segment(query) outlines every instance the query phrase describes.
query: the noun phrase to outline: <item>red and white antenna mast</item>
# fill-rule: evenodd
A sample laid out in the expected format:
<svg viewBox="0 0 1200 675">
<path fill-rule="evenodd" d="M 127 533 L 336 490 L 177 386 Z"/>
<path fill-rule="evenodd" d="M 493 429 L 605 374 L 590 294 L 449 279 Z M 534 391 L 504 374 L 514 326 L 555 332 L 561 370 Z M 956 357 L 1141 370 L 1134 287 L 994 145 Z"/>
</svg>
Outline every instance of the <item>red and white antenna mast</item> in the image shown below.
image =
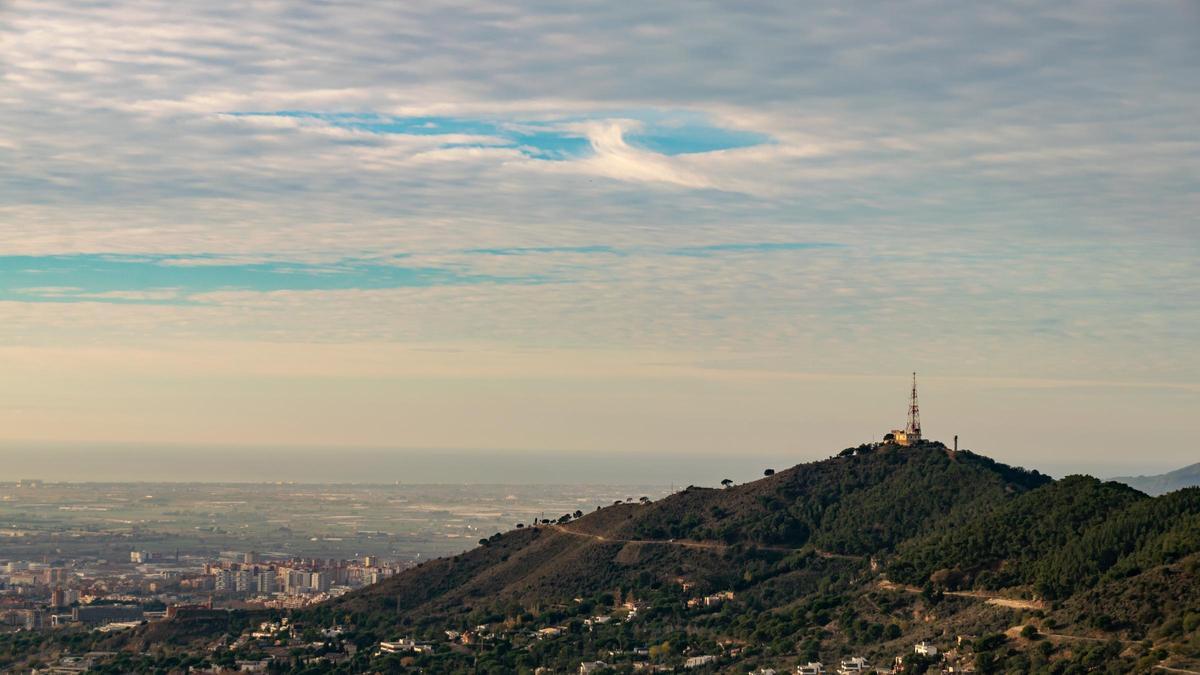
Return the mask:
<svg viewBox="0 0 1200 675">
<path fill-rule="evenodd" d="M 916 379 L 916 372 L 912 373 L 912 383 L 911 398 L 906 429 L 906 435 L 911 439 L 921 439 L 921 427 L 918 402 Z"/>
</svg>

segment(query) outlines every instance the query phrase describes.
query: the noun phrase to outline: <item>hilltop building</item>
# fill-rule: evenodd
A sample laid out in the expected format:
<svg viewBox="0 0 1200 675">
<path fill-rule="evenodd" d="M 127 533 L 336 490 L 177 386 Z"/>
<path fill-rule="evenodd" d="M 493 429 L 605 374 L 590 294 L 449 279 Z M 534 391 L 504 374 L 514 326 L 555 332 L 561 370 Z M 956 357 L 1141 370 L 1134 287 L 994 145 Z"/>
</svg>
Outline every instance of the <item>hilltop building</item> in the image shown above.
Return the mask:
<svg viewBox="0 0 1200 675">
<path fill-rule="evenodd" d="M 883 437 L 884 442 L 891 442 L 903 446 L 909 446 L 919 443 L 922 439 L 922 435 L 917 394 L 916 375 L 915 371 L 912 375 L 912 385 L 907 423 L 905 429 L 894 429 Z"/>
</svg>

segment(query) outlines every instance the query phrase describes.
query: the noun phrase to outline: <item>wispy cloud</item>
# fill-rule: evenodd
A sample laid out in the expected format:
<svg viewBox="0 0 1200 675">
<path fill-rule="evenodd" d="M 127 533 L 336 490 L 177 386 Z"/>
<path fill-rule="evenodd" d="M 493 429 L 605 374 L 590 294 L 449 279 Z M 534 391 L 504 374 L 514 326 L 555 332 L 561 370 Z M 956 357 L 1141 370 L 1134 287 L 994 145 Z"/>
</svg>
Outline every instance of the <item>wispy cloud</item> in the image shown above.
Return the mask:
<svg viewBox="0 0 1200 675">
<path fill-rule="evenodd" d="M 6 6 L 0 28 L 0 252 L 0 342 L 7 344 L 193 344 L 188 340 L 493 343 L 499 351 L 602 349 L 715 352 L 763 370 L 881 371 L 901 362 L 961 374 L 1198 381 L 1200 176 L 1196 143 L 1195 10 L 1187 3 L 1078 0 L 1050 4 L 925 2 L 827 6 L 790 2 L 698 5 L 686 2 L 564 4 L 545 0 L 468 3 L 236 3 L 190 0 L 49 1 Z"/>
<path fill-rule="evenodd" d="M 592 254 L 625 255 L 625 252 L 611 246 L 599 245 L 585 246 L 540 246 L 466 249 L 465 253 L 474 254 L 509 256 L 546 254 Z"/>
<path fill-rule="evenodd" d="M 841 244 L 825 242 L 761 242 L 743 243 L 737 242 L 684 247 L 673 249 L 667 252 L 674 255 L 699 256 L 710 256 L 725 253 L 763 253 L 838 248 Z"/>
<path fill-rule="evenodd" d="M 434 116 L 394 116 L 371 113 L 336 113 L 301 111 L 272 112 L 232 112 L 221 116 L 235 121 L 266 125 L 267 130 L 298 129 L 324 134 L 331 130 L 349 132 L 340 142 L 351 145 L 367 142 L 366 138 L 382 136 L 413 141 L 408 147 L 413 159 L 432 157 L 462 163 L 479 162 L 479 151 L 504 151 L 499 157 L 511 162 L 513 152 L 528 160 L 549 160 L 558 163 L 551 171 L 587 174 L 627 182 L 667 183 L 692 188 L 713 188 L 756 192 L 743 183 L 719 180 L 698 167 L 685 165 L 680 156 L 737 150 L 771 143 L 767 134 L 715 125 L 703 115 L 684 111 L 650 111 L 580 115 L 557 119 L 492 119 Z"/>
<path fill-rule="evenodd" d="M 525 120 L 513 118 L 498 119 L 464 118 L 441 116 L 399 116 L 374 113 L 344 113 L 299 111 L 233 112 L 224 115 L 234 120 L 265 121 L 270 127 L 280 120 L 295 120 L 301 122 L 301 127 L 319 130 L 330 127 L 374 134 L 437 138 L 440 148 L 511 148 L 532 159 L 563 160 L 583 157 L 604 148 L 606 124 L 631 127 L 632 132 L 623 135 L 622 142 L 646 152 L 666 156 L 712 152 L 754 146 L 771 142 L 768 135 L 746 130 L 723 128 L 695 113 L 650 111 L 614 114 L 610 111 L 590 118 L 576 114 L 566 118 Z"/>
</svg>

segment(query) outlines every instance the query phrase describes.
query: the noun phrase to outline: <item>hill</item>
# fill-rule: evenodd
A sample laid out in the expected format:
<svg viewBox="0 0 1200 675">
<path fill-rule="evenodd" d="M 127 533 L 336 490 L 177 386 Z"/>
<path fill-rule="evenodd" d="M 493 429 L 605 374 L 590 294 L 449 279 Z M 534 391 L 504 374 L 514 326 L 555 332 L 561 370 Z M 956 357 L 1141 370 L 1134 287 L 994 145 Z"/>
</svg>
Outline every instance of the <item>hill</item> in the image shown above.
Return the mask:
<svg viewBox="0 0 1200 675">
<path fill-rule="evenodd" d="M 595 625 L 583 630 L 582 621 L 636 607 L 634 627 L 616 632 L 640 644 L 672 643 L 678 654 L 715 652 L 736 663 L 786 665 L 790 657 L 832 660 L 858 652 L 876 658 L 909 650 L 915 640 L 993 634 L 1000 638 L 962 651 L 998 669 L 1033 670 L 1037 662 L 1103 660 L 1131 667 L 1141 659 L 1200 658 L 1200 586 L 1195 584 L 1200 558 L 1200 489 L 1153 499 L 1122 484 L 1077 475 L 1060 481 L 934 442 L 917 446 L 865 445 L 746 484 L 720 489 L 691 487 L 654 503 L 612 505 L 580 517 L 499 534 L 457 558 L 433 562 L 319 610 L 323 618 L 345 613 L 372 625 L 424 636 L 483 625 L 515 636 L 554 626 L 579 633 L 564 643 L 573 655 L 600 655 Z M 1030 639 L 1007 640 L 1003 631 L 1033 619 L 1042 631 L 1063 635 L 1047 654 Z M 524 663 L 564 668 L 576 664 L 534 638 Z M 1151 640 L 1146 646 L 1117 654 L 1082 648 L 1110 640 Z M 703 607 L 704 597 L 728 592 L 713 608 Z M 1154 653 L 1156 640 L 1171 649 Z"/>
<path fill-rule="evenodd" d="M 1113 481 L 1123 483 L 1152 496 L 1156 496 L 1177 490 L 1190 487 L 1200 487 L 1200 462 L 1164 474 L 1144 476 L 1122 477 L 1112 478 Z"/>
<path fill-rule="evenodd" d="M 756 482 L 721 490 L 692 488 L 652 504 L 605 534 L 649 539 L 684 538 L 763 546 L 802 547 L 808 545 L 834 553 L 866 555 L 891 548 L 907 538 L 963 521 L 971 513 L 1051 481 L 1049 477 L 999 464 L 985 457 L 965 451 L 954 453 L 938 442 L 914 447 L 863 445 L 828 460 L 800 465 Z M 585 530 L 592 525 L 585 519 L 573 526 Z"/>
<path fill-rule="evenodd" d="M 790 670 L 798 662 L 861 656 L 882 665 L 903 654 L 912 673 L 941 660 L 912 656 L 913 643 L 924 639 L 947 653 L 945 664 L 991 672 L 1147 672 L 1155 666 L 1193 668 L 1200 660 L 1200 488 L 1152 498 L 1123 484 L 1074 475 L 1061 481 L 929 441 L 918 446 L 864 445 L 751 482 L 722 489 L 691 487 L 655 502 L 615 504 L 494 534 L 463 555 L 433 561 L 323 605 L 288 612 L 292 662 L 273 665 L 277 672 L 487 672 L 578 671 L 583 661 L 604 661 L 612 672 L 630 672 L 637 662 L 670 669 L 710 655 L 699 671 L 746 672 L 761 665 Z M 267 644 L 247 639 L 222 647 L 247 622 L 232 620 L 207 626 L 176 622 L 92 641 L 91 647 L 137 650 L 179 645 L 139 664 L 122 661 L 123 672 L 156 671 L 169 659 L 219 653 L 223 659 L 261 657 Z M 405 636 L 431 646 L 401 654 L 376 654 L 379 642 Z M 317 631 L 337 626 L 341 633 L 322 641 Z M 337 666 L 319 660 L 340 654 Z"/>
<path fill-rule="evenodd" d="M 888 551 L 900 541 L 968 521 L 970 517 L 1051 481 L 1045 475 L 1008 467 L 973 453 L 954 453 L 934 442 L 919 447 L 863 446 L 827 460 L 801 465 L 745 485 L 719 489 L 690 487 L 658 501 L 645 504 L 618 503 L 567 522 L 517 529 L 490 539 L 484 546 L 451 559 L 435 561 L 344 601 L 356 610 L 387 596 L 388 608 L 416 617 L 469 611 L 485 599 L 490 603 L 568 602 L 580 595 L 687 578 L 700 589 L 717 589 L 739 585 L 741 562 L 810 553 L 863 563 L 869 555 Z"/>
</svg>

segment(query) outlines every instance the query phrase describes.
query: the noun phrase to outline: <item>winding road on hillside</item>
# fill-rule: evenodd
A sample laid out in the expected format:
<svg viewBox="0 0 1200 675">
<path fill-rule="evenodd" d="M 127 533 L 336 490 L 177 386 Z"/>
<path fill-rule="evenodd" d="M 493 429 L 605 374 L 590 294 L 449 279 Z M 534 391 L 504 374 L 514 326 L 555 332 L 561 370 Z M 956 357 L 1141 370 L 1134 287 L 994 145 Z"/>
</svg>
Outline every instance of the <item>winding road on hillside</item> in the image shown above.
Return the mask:
<svg viewBox="0 0 1200 675">
<path fill-rule="evenodd" d="M 677 546 L 687 548 L 721 551 L 729 550 L 739 546 L 712 542 L 678 539 L 663 540 L 659 539 L 632 539 L 616 538 L 588 532 L 584 532 L 568 528 L 562 525 L 553 524 L 544 526 L 559 532 L 606 543 Z M 804 551 L 811 551 L 822 558 L 829 558 L 861 560 L 862 556 L 838 554 L 808 547 L 802 548 L 762 545 L 751 545 L 753 549 L 789 553 Z"/>
<path fill-rule="evenodd" d="M 656 545 L 667 545 L 687 548 L 724 551 L 733 547 L 722 543 L 688 540 L 666 540 L 613 538 L 603 535 L 575 530 L 556 524 L 544 526 L 561 533 L 582 537 L 605 543 Z M 758 547 L 764 549 L 790 552 L 796 549 L 777 547 Z"/>
<path fill-rule="evenodd" d="M 1016 609 L 1038 610 L 1045 609 L 1045 605 L 1040 601 L 1017 599 L 980 591 L 944 591 L 943 595 L 972 598 L 982 600 L 988 604 Z M 879 588 L 886 590 L 899 591 L 911 593 L 922 593 L 922 588 L 897 583 L 882 579 L 878 584 Z"/>
<path fill-rule="evenodd" d="M 602 543 L 648 545 L 664 545 L 721 552 L 732 549 L 736 545 L 681 539 L 664 540 L 658 539 L 632 539 L 620 538 L 576 530 L 557 524 L 543 526 L 561 533 L 589 539 Z M 1019 599 L 981 591 L 944 591 L 944 595 L 979 599 L 987 604 L 1015 609 L 1034 610 L 1045 609 L 1045 604 L 1040 601 Z M 811 551 L 820 557 L 858 560 L 862 557 L 834 553 L 811 548 L 798 548 L 757 545 L 756 549 L 789 553 L 800 551 Z M 885 580 L 881 580 L 878 585 L 881 589 L 914 593 L 921 593 L 922 589 Z"/>
</svg>

